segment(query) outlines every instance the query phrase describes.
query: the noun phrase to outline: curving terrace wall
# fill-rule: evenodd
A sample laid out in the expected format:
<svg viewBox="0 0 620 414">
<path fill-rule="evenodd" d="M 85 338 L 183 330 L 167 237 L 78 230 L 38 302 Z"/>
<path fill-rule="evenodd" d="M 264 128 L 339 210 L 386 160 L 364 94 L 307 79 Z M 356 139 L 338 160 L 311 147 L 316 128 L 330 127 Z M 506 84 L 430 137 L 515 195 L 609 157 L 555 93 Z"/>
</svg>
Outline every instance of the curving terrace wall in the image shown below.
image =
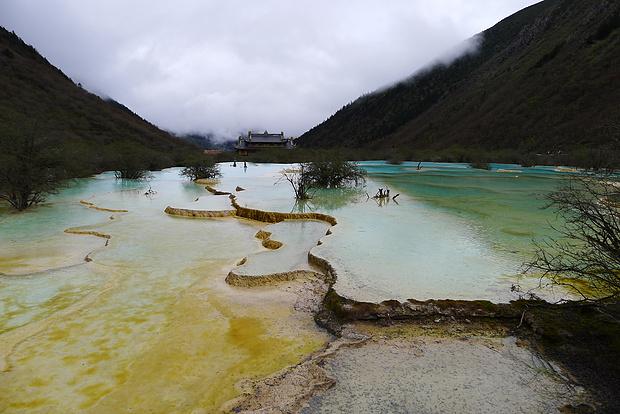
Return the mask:
<svg viewBox="0 0 620 414">
<path fill-rule="evenodd" d="M 206 218 L 226 217 L 235 216 L 235 210 L 223 210 L 217 211 L 197 210 L 178 208 L 168 206 L 164 211 L 167 214 L 175 216 L 187 217 Z"/>
<path fill-rule="evenodd" d="M 321 309 L 314 315 L 317 323 L 337 335 L 345 323 L 357 320 L 373 321 L 384 320 L 407 320 L 432 317 L 502 319 L 516 319 L 523 311 L 523 301 L 518 301 L 507 304 L 495 304 L 488 301 L 444 300 L 435 300 L 419 301 L 412 299 L 402 302 L 393 300 L 376 303 L 359 302 L 339 295 L 333 288 L 338 276 L 336 271 L 328 260 L 317 255 L 310 250 L 308 254 L 308 262 L 319 269 L 321 273 L 309 270 L 297 270 L 286 272 L 261 275 L 243 275 L 231 270 L 225 279 L 228 284 L 243 287 L 262 286 L 309 276 L 325 280 L 331 287 L 322 302 Z M 230 196 L 232 207 L 236 210 L 224 211 L 208 211 L 181 209 L 167 207 L 165 211 L 168 214 L 190 217 L 219 217 L 234 216 L 267 223 L 276 223 L 286 220 L 322 220 L 333 226 L 337 225 L 337 220 L 332 216 L 321 213 L 286 213 L 260 210 L 240 206 L 234 196 Z M 280 242 L 270 240 L 271 233 L 261 230 L 254 236 L 262 240 L 264 246 L 269 248 L 271 242 Z M 212 188 L 208 190 L 215 194 L 224 193 Z M 248 258 L 244 258 L 237 265 L 242 265 Z M 325 235 L 331 235 L 332 231 L 328 229 Z M 319 240 L 318 245 L 323 243 Z"/>
<path fill-rule="evenodd" d="M 97 231 L 89 230 L 81 230 L 77 228 L 69 228 L 64 230 L 64 232 L 69 234 L 86 235 L 90 235 L 106 239 L 110 239 L 112 237 L 108 234 L 102 233 Z"/>
<path fill-rule="evenodd" d="M 112 212 L 121 213 L 128 212 L 128 210 L 124 209 L 114 209 L 99 207 L 93 203 L 84 200 L 80 200 L 80 204 L 81 204 L 89 208 L 105 212 Z"/>
<path fill-rule="evenodd" d="M 240 275 L 231 270 L 228 274 L 225 280 L 230 285 L 242 287 L 252 287 L 270 285 L 285 281 L 291 281 L 301 277 L 307 277 L 309 276 L 314 277 L 323 278 L 323 274 L 309 270 L 294 270 L 294 271 L 260 275 Z"/>
<path fill-rule="evenodd" d="M 266 211 L 244 207 L 240 206 L 234 198 L 231 201 L 232 206 L 236 209 L 236 215 L 245 218 L 268 223 L 275 223 L 287 220 L 319 220 L 327 222 L 333 226 L 337 224 L 336 219 L 332 216 L 325 214 L 312 212 L 304 213 L 286 213 Z"/>
</svg>

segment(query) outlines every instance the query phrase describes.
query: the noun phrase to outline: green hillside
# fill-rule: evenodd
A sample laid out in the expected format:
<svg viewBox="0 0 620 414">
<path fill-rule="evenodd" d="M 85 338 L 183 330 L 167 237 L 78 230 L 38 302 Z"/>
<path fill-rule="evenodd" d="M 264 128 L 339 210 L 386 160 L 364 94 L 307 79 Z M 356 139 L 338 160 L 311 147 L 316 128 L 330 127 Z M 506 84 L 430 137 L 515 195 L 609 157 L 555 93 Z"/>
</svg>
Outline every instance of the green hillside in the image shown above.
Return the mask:
<svg viewBox="0 0 620 414">
<path fill-rule="evenodd" d="M 89 92 L 77 85 L 58 69 L 53 66 L 32 47 L 26 44 L 15 34 L 0 27 L 0 136 L 7 140 L 16 135 L 31 134 L 53 141 L 55 146 L 62 148 L 67 157 L 71 157 L 81 172 L 87 173 L 115 168 L 121 153 L 135 152 L 148 161 L 149 168 L 155 169 L 173 165 L 196 151 L 196 147 L 175 137 L 144 120 L 124 106 L 112 100 L 105 100 Z"/>
<path fill-rule="evenodd" d="M 576 152 L 588 148 L 607 148 L 619 141 L 620 97 L 620 2 L 601 0 L 547 0 L 517 12 L 482 33 L 481 45 L 475 53 L 463 56 L 448 65 L 437 64 L 388 88 L 359 98 L 301 136 L 297 142 L 299 146 L 319 148 L 335 147 L 389 149 L 407 154 L 423 149 L 475 148 L 489 151 L 507 149 L 523 152 Z"/>
</svg>

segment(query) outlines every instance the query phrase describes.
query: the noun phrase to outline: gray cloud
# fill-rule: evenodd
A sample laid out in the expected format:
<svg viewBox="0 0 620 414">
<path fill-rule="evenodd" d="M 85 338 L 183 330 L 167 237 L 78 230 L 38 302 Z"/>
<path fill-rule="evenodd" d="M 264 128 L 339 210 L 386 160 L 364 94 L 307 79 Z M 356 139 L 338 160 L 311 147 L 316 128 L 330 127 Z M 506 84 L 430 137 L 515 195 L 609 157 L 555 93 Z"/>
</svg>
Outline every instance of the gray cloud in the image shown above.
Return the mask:
<svg viewBox="0 0 620 414">
<path fill-rule="evenodd" d="M 159 126 L 177 132 L 208 131 L 231 136 L 247 128 L 278 130 L 296 136 L 323 120 L 344 104 L 365 93 L 407 76 L 432 61 L 449 59 L 472 46 L 466 39 L 521 8 L 537 2 L 533 0 L 396 0 L 381 2 L 372 0 L 224 1 L 184 0 L 175 1 L 127 0 L 1 0 L 0 5 L 0 25 L 13 30 L 71 77 L 92 91 L 116 99 Z"/>
</svg>

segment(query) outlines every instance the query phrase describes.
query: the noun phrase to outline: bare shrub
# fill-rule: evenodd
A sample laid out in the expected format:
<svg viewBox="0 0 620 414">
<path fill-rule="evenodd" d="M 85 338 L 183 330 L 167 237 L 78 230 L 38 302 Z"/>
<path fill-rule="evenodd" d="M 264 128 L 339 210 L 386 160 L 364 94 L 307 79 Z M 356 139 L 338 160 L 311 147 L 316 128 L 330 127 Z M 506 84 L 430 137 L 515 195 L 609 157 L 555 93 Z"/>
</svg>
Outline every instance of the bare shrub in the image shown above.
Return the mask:
<svg viewBox="0 0 620 414">
<path fill-rule="evenodd" d="M 613 176 L 600 174 L 570 178 L 568 183 L 549 195 L 549 208 L 555 209 L 559 225 L 552 226 L 556 234 L 540 243 L 536 243 L 536 252 L 533 260 L 526 264 L 526 270 L 539 272 L 554 284 L 568 286 L 580 294 L 584 299 L 589 300 L 605 297 L 617 297 L 620 292 L 620 184 Z"/>
<path fill-rule="evenodd" d="M 0 199 L 6 201 L 14 208 L 21 211 L 44 201 L 47 195 L 56 192 L 62 181 L 67 175 L 58 149 L 50 139 L 40 137 L 35 134 L 20 134 L 13 136 L 0 138 L 0 146 L 2 150 L 0 154 Z"/>
<path fill-rule="evenodd" d="M 192 161 L 185 167 L 181 170 L 180 174 L 194 181 L 201 179 L 213 179 L 221 176 L 219 165 L 216 164 L 213 158 L 207 157 Z"/>
</svg>

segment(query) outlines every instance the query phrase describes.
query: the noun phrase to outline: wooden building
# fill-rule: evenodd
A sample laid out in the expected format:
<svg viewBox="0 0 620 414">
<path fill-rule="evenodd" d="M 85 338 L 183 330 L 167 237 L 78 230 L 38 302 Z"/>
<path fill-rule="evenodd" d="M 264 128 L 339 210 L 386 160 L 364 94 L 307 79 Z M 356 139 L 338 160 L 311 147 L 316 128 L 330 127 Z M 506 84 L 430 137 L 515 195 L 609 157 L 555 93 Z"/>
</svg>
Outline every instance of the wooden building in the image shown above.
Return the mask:
<svg viewBox="0 0 620 414">
<path fill-rule="evenodd" d="M 235 148 L 239 154 L 246 155 L 250 152 L 265 149 L 279 148 L 280 149 L 290 149 L 294 148 L 294 139 L 285 137 L 283 132 L 277 133 L 270 133 L 266 131 L 262 133 L 258 133 L 249 131 L 247 136 L 240 136 L 236 145 Z"/>
</svg>

